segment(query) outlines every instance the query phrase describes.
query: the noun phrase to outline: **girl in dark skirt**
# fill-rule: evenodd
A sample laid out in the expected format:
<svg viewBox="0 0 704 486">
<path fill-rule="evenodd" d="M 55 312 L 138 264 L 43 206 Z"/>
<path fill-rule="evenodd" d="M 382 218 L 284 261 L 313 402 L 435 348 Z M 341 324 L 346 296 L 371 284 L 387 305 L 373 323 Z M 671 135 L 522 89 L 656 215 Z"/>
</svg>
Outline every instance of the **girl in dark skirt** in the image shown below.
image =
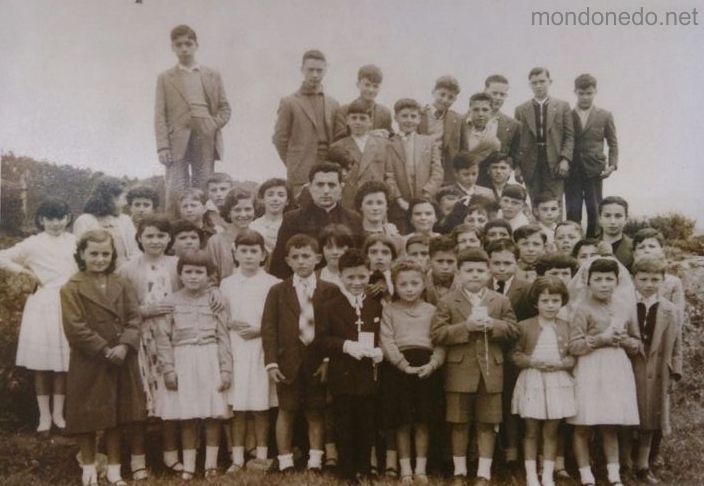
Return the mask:
<svg viewBox="0 0 704 486">
<path fill-rule="evenodd" d="M 433 346 L 430 337 L 430 329 L 435 307 L 420 299 L 424 289 L 425 276 L 422 268 L 414 261 L 406 258 L 398 261 L 392 269 L 392 277 L 397 299 L 385 307 L 382 315 L 381 342 L 386 365 L 383 369 L 381 390 L 383 394 L 382 422 L 385 428 L 395 428 L 396 433 L 401 479 L 406 485 L 415 480 L 423 483 L 427 482 L 426 470 L 428 446 L 428 424 L 442 414 L 442 383 L 440 374 L 436 372 L 444 362 L 445 349 Z M 412 432 L 415 437 L 416 464 L 414 473 L 411 468 L 411 440 Z"/>
</svg>

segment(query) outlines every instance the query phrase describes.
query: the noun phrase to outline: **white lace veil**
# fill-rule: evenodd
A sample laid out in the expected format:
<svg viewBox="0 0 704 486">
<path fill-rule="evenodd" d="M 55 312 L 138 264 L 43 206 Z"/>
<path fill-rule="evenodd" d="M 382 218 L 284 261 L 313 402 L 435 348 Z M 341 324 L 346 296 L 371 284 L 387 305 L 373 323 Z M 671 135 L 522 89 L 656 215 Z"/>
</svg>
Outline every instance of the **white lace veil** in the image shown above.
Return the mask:
<svg viewBox="0 0 704 486">
<path fill-rule="evenodd" d="M 616 261 L 619 269 L 617 286 L 613 293 L 610 306 L 610 310 L 612 314 L 612 322 L 611 326 L 617 329 L 623 329 L 624 325 L 630 320 L 637 321 L 636 298 L 635 288 L 629 271 L 622 263 L 612 256 L 597 256 L 589 259 L 582 265 L 568 286 L 570 298 L 570 306 L 572 310 L 572 316 L 577 307 L 582 303 L 588 301 L 591 296 L 591 292 L 588 285 L 588 281 L 589 269 L 594 261 L 601 259 Z"/>
</svg>

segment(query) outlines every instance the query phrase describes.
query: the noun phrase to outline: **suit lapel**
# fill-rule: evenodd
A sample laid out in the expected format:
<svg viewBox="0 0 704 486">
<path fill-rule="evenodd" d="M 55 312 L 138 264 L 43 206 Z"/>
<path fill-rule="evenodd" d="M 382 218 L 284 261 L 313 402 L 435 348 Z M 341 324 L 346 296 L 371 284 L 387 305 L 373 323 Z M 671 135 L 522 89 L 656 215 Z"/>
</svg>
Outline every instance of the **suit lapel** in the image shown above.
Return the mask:
<svg viewBox="0 0 704 486">
<path fill-rule="evenodd" d="M 211 113 L 215 113 L 218 108 L 214 106 L 212 94 L 215 92 L 213 78 L 210 72 L 201 68 L 200 72 L 201 76 L 201 80 L 205 96 L 207 101 L 210 108 Z"/>
<path fill-rule="evenodd" d="M 295 97 L 303 111 L 310 120 L 313 125 L 317 128 L 317 123 L 316 119 L 315 114 L 311 105 L 305 100 L 306 96 L 299 93 L 297 93 Z"/>
<path fill-rule="evenodd" d="M 593 107 L 588 116 L 585 124 L 582 128 L 583 131 L 586 131 L 587 129 L 592 123 L 597 115 L 596 110 L 598 109 L 595 107 Z"/>
<path fill-rule="evenodd" d="M 408 174 L 406 168 L 405 151 L 403 147 L 403 143 L 401 139 L 400 135 L 393 137 L 390 144 L 390 145 L 395 152 L 398 156 L 401 162 L 399 168 L 402 173 L 402 180 L 409 181 Z"/>
<path fill-rule="evenodd" d="M 284 295 L 284 299 L 287 304 L 291 309 L 295 315 L 300 316 L 301 310 L 296 291 L 293 285 L 292 280 L 289 280 L 283 289 Z"/>
<path fill-rule="evenodd" d="M 660 342 L 665 331 L 672 321 L 672 315 L 669 309 L 663 308 L 665 307 L 658 303 L 658 308 L 656 312 L 656 321 L 650 347 L 650 354 L 656 353 L 660 346 Z"/>
<path fill-rule="evenodd" d="M 409 180 L 409 186 L 413 188 L 414 196 L 419 197 L 421 192 L 422 187 L 416 187 L 415 182 L 418 181 L 423 181 L 426 179 L 424 175 L 419 173 L 421 166 L 420 160 L 426 145 L 424 141 L 425 139 L 421 139 L 417 133 L 413 136 L 413 164 L 415 177 L 415 181 Z"/>
<path fill-rule="evenodd" d="M 180 78 L 178 75 L 178 67 L 174 67 L 168 71 L 167 78 L 171 84 L 177 92 L 182 98 L 184 102 L 188 104 L 188 100 L 185 95 L 184 89 Z"/>
<path fill-rule="evenodd" d="M 535 119 L 535 109 L 532 101 L 529 101 L 524 107 L 523 112 L 524 110 L 524 117 L 527 121 L 528 126 L 533 135 L 537 137 L 537 131 Z"/>
<path fill-rule="evenodd" d="M 326 129 L 329 141 L 333 140 L 334 119 L 335 115 L 332 100 L 329 96 L 323 95 L 324 106 L 325 118 Z"/>
<path fill-rule="evenodd" d="M 545 130 L 546 136 L 552 125 L 554 121 L 556 115 L 557 109 L 552 99 L 548 103 L 548 107 L 546 117 Z"/>
<path fill-rule="evenodd" d="M 376 147 L 379 142 L 374 136 L 369 136 L 365 147 L 364 151 L 360 153 L 359 161 L 359 166 L 358 175 L 361 176 L 370 164 L 376 151 Z M 353 143 L 357 149 L 358 154 L 359 150 L 356 143 L 352 140 Z"/>
<path fill-rule="evenodd" d="M 462 290 L 455 291 L 455 295 L 454 299 L 457 305 L 457 309 L 462 316 L 465 321 L 471 313 L 471 304 Z"/>
<path fill-rule="evenodd" d="M 107 280 L 106 290 L 105 295 L 99 290 L 94 283 L 82 279 L 79 286 L 79 292 L 87 299 L 115 315 L 118 315 L 115 303 L 121 292 L 122 288 L 121 284 L 116 279 L 109 276 Z"/>
</svg>

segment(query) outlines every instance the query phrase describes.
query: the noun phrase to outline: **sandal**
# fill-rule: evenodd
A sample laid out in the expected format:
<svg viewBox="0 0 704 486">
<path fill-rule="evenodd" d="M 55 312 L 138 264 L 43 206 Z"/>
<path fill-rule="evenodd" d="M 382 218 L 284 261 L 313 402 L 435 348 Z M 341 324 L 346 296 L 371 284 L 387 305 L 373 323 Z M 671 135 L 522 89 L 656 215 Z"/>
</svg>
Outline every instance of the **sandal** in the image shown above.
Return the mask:
<svg viewBox="0 0 704 486">
<path fill-rule="evenodd" d="M 182 473 L 184 469 L 183 465 L 180 461 L 176 461 L 176 462 L 170 465 L 168 465 L 164 463 L 164 465 L 170 472 L 175 474 Z"/>
<path fill-rule="evenodd" d="M 226 474 L 234 474 L 242 470 L 242 466 L 233 463 L 226 471 Z"/>
<path fill-rule="evenodd" d="M 108 479 L 108 485 L 111 486 L 128 486 L 128 483 L 121 478 L 116 481 L 109 481 Z"/>
<path fill-rule="evenodd" d="M 189 481 L 193 480 L 195 472 L 195 471 L 190 472 L 185 470 L 183 470 L 181 474 L 181 479 L 184 481 Z"/>
<path fill-rule="evenodd" d="M 147 470 L 144 468 L 140 468 L 133 471 L 132 472 L 132 477 L 133 481 L 144 481 L 148 479 L 149 477 Z"/>
</svg>

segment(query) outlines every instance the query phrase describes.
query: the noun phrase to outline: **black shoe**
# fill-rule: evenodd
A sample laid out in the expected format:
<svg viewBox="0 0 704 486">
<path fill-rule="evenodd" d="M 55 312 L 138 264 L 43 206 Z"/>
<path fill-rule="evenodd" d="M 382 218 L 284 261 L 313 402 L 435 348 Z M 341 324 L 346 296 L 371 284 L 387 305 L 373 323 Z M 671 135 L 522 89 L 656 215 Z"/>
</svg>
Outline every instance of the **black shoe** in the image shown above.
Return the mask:
<svg viewBox="0 0 704 486">
<path fill-rule="evenodd" d="M 658 484 L 659 480 L 655 477 L 651 470 L 647 468 L 643 469 L 639 469 L 636 474 L 636 478 L 640 483 L 647 484 Z"/>
</svg>

